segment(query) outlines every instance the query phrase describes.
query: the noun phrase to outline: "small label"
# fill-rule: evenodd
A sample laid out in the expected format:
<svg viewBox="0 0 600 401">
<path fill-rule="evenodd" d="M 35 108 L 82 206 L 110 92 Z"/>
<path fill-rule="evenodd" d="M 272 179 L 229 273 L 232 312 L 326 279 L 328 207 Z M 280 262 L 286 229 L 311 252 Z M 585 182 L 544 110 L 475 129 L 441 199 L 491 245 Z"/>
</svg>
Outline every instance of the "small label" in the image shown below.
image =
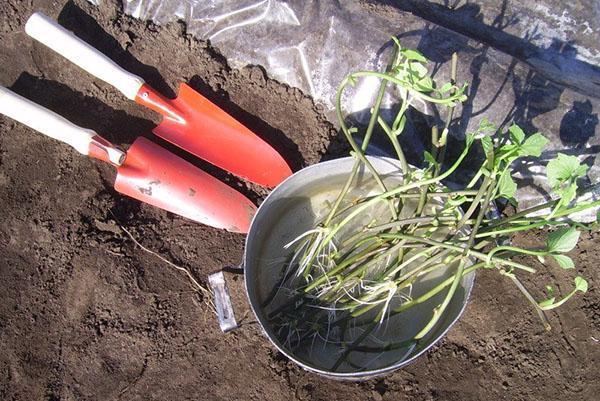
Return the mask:
<svg viewBox="0 0 600 401">
<path fill-rule="evenodd" d="M 235 317 L 227 285 L 222 271 L 210 275 L 208 279 L 213 295 L 214 303 L 217 311 L 217 315 L 220 327 L 223 332 L 227 332 L 237 328 L 238 326 Z"/>
</svg>

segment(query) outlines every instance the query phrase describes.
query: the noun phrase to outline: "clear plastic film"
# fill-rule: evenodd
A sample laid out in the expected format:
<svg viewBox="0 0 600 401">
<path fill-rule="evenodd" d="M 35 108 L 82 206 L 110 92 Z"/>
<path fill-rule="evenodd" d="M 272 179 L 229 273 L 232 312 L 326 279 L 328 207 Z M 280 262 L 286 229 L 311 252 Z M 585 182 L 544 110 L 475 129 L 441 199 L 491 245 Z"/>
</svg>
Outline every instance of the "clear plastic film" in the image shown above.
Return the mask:
<svg viewBox="0 0 600 401">
<path fill-rule="evenodd" d="M 449 62 L 453 51 L 459 54 L 459 82 L 469 82 L 469 100 L 455 116 L 457 129 L 454 135 L 460 137 L 477 126 L 484 116 L 494 124 L 506 126 L 516 120 L 528 133 L 541 132 L 551 140 L 539 163 L 523 163 L 517 176 L 522 182 L 517 197 L 521 208 L 536 205 L 550 196 L 542 167 L 559 152 L 577 155 L 590 166 L 588 182 L 599 182 L 600 162 L 596 156 L 600 147 L 597 111 L 600 101 L 590 95 L 590 88 L 578 86 L 584 75 L 597 68 L 571 57 L 576 50 L 568 41 L 554 40 L 546 49 L 519 60 L 490 46 L 427 21 L 409 13 L 375 3 L 356 1 L 197 0 L 123 0 L 124 11 L 135 18 L 152 21 L 160 25 L 179 20 L 185 22 L 188 32 L 218 48 L 233 66 L 262 65 L 271 77 L 310 94 L 316 102 L 323 105 L 334 123 L 334 98 L 339 83 L 349 72 L 366 69 L 382 69 L 386 62 L 392 35 L 396 35 L 404 46 L 420 50 L 431 62 L 431 70 L 445 81 L 449 73 Z M 345 112 L 362 123 L 379 87 L 378 79 L 364 79 L 344 97 Z M 413 147 L 413 154 L 422 156 L 427 138 L 413 135 L 404 139 L 404 144 Z M 397 101 L 391 96 L 385 100 L 384 107 L 391 114 Z M 557 75 L 567 67 L 579 72 L 570 78 L 567 74 Z M 437 111 L 416 105 L 424 115 L 435 115 Z M 556 53 L 559 57 L 548 59 L 547 55 Z M 587 221 L 594 216 L 580 216 Z M 505 16 L 508 22 L 513 16 Z M 538 28 L 532 23 L 532 31 Z M 88 0 L 94 3 L 102 0 Z"/>
<path fill-rule="evenodd" d="M 125 12 L 139 19 L 151 20 L 161 25 L 176 20 L 185 20 L 188 32 L 201 39 L 208 40 L 221 51 L 234 66 L 239 67 L 250 64 L 263 66 L 272 77 L 291 86 L 299 88 L 329 109 L 333 109 L 333 99 L 337 85 L 349 71 L 374 66 L 380 47 L 390 39 L 385 20 L 369 14 L 352 2 L 344 5 L 329 1 L 284 2 L 268 0 L 124 0 Z"/>
</svg>

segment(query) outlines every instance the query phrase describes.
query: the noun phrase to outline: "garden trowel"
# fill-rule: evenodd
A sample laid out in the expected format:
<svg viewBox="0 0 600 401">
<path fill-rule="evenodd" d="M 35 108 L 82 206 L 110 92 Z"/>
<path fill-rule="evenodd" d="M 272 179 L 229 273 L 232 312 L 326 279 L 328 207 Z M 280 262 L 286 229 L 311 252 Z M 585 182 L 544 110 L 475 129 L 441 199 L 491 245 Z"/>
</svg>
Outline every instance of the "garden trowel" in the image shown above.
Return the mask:
<svg viewBox="0 0 600 401">
<path fill-rule="evenodd" d="M 0 86 L 0 113 L 20 122 L 43 134 L 66 143 L 81 153 L 114 165 L 117 169 L 117 175 L 114 187 L 119 192 L 144 202 L 210 226 L 221 228 L 234 232 L 246 233 L 256 208 L 245 196 L 189 163 L 147 139 L 143 137 L 137 138 L 126 153 L 91 130 L 78 127 L 57 114 Z"/>
<path fill-rule="evenodd" d="M 281 156 L 268 144 L 224 111 L 184 83 L 179 86 L 179 96 L 175 99 L 167 99 L 148 86 L 143 79 L 124 70 L 110 59 L 43 14 L 38 12 L 29 17 L 25 28 L 28 35 L 39 41 L 96 77 L 112 85 L 122 92 L 126 97 L 163 115 L 163 120 L 153 131 L 156 135 L 195 155 L 225 170 L 255 183 L 269 187 L 275 186 L 291 174 L 290 168 Z"/>
</svg>

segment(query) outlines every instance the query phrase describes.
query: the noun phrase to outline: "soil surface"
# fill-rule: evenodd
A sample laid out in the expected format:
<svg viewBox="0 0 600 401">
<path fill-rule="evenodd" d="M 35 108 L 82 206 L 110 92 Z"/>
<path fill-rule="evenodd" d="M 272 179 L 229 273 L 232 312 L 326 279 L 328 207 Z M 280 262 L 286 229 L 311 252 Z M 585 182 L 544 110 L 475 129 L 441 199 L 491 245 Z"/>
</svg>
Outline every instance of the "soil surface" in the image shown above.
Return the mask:
<svg viewBox="0 0 600 401">
<path fill-rule="evenodd" d="M 408 367 L 380 379 L 357 383 L 333 381 L 305 372 L 276 351 L 265 338 L 249 310 L 240 273 L 226 273 L 241 328 L 223 335 L 203 296 L 193 291 L 184 274 L 137 246 L 121 227 L 125 227 L 142 245 L 190 271 L 204 284 L 208 274 L 241 262 L 244 237 L 197 224 L 119 195 L 112 187 L 115 173 L 111 167 L 83 157 L 67 146 L 44 137 L 6 118 L 0 118 L 0 391 L 1 400 L 290 400 L 593 400 L 600 391 L 600 303 L 597 234 L 586 234 L 572 255 L 579 273 L 590 280 L 590 292 L 549 315 L 553 330 L 546 333 L 516 288 L 507 280 L 489 271 L 478 275 L 472 299 L 463 316 L 440 344 Z M 216 49 L 187 35 L 180 24 L 159 27 L 124 16 L 119 3 L 105 0 L 99 8 L 84 1 L 6 0 L 0 9 L 0 83 L 125 147 L 141 134 L 164 145 L 150 133 L 158 117 L 129 101 L 114 90 L 27 37 L 22 27 L 33 10 L 43 11 L 167 95 L 174 95 L 179 82 L 186 82 L 262 136 L 285 155 L 295 169 L 341 153 L 336 131 L 323 115 L 322 110 L 298 90 L 270 80 L 259 66 L 233 70 Z M 168 147 L 259 202 L 265 192 Z M 572 277 L 553 269 L 542 278 L 556 280 L 563 291 L 570 289 Z M 516 238 L 520 243 L 539 244 L 543 235 Z M 541 291 L 545 282 L 527 283 Z"/>
</svg>

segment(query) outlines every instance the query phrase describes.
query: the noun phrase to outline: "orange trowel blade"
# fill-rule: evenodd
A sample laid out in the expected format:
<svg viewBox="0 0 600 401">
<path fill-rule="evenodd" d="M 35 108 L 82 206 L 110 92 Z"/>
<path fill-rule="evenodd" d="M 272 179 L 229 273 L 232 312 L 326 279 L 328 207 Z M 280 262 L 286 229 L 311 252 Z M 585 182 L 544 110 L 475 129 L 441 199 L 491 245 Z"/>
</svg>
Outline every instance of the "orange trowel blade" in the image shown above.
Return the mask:
<svg viewBox="0 0 600 401">
<path fill-rule="evenodd" d="M 165 149 L 140 136 L 132 145 L 128 151 L 124 163 L 118 167 L 115 189 L 119 192 L 144 202 L 210 226 L 224 229 L 234 232 L 247 233 L 256 208 L 245 196 Z"/>
<path fill-rule="evenodd" d="M 183 149 L 231 173 L 263 186 L 274 187 L 290 175 L 291 171 L 284 159 L 268 144 L 231 116 L 187 85 L 182 83 L 179 88 L 179 96 L 175 99 L 166 99 L 144 84 L 138 93 L 136 101 L 149 107 L 164 115 L 163 121 L 152 131 L 157 135 Z"/>
</svg>

